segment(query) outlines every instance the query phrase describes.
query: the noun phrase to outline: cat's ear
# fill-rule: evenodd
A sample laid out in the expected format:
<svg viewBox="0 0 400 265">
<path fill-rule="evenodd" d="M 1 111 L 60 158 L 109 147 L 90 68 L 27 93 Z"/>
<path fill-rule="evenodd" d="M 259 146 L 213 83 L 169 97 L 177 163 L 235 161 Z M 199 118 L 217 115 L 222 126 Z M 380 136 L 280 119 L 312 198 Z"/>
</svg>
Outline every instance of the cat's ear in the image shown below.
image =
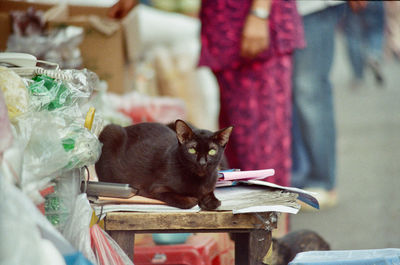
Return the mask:
<svg viewBox="0 0 400 265">
<path fill-rule="evenodd" d="M 225 146 L 228 142 L 230 136 L 233 129 L 233 126 L 232 126 L 225 128 L 218 131 L 214 134 L 214 138 L 215 137 L 217 141 L 220 146 L 225 147 Z"/>
<path fill-rule="evenodd" d="M 189 126 L 188 124 L 187 124 L 182 120 L 177 119 L 175 123 L 175 129 L 179 143 L 182 144 L 188 140 L 194 139 L 193 138 L 194 134 L 192 130 Z"/>
</svg>

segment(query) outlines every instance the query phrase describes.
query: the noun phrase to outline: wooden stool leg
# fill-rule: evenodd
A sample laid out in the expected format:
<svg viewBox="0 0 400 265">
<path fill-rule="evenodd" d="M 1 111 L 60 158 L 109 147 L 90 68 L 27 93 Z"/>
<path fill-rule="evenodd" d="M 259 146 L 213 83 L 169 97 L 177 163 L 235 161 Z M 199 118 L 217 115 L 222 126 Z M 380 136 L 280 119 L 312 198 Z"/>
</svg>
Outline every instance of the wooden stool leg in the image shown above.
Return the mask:
<svg viewBox="0 0 400 265">
<path fill-rule="evenodd" d="M 131 231 L 116 231 L 112 230 L 107 232 L 110 234 L 110 235 L 117 243 L 122 249 L 129 258 L 133 261 L 134 251 L 134 247 L 135 233 Z"/>
<path fill-rule="evenodd" d="M 253 230 L 248 233 L 233 233 L 232 236 L 235 243 L 235 264 L 238 265 L 248 264 L 251 265 L 258 265 L 263 264 L 262 261 L 265 255 L 266 255 L 271 243 L 271 232 L 264 230 Z"/>
<path fill-rule="evenodd" d="M 250 233 L 231 233 L 233 241 L 234 239 L 235 245 L 235 264 L 238 265 L 245 264 L 249 264 L 249 243 Z"/>
</svg>

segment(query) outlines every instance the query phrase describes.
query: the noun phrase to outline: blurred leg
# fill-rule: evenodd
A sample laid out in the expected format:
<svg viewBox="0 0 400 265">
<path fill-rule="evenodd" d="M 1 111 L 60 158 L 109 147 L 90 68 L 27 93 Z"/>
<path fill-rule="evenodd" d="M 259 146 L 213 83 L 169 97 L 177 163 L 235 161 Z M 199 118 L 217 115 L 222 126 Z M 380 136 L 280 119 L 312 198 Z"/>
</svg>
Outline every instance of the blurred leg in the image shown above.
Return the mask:
<svg viewBox="0 0 400 265">
<path fill-rule="evenodd" d="M 372 2 L 372 1 L 368 3 L 366 8 L 361 15 L 362 15 L 363 24 L 365 25 L 364 29 L 364 33 L 366 46 L 366 62 L 372 71 L 374 75 L 377 82 L 382 84 L 384 80 L 381 69 L 381 63 L 383 51 L 384 33 L 384 7 L 382 1 Z"/>
<path fill-rule="evenodd" d="M 292 118 L 292 132 L 291 130 L 292 136 L 292 167 L 291 186 L 303 188 L 306 183 L 307 177 L 310 173 L 310 162 L 306 152 L 306 148 L 303 141 L 302 136 L 301 130 L 299 122 L 299 118 L 295 107 L 293 107 Z"/>
<path fill-rule="evenodd" d="M 296 51 L 294 59 L 293 84 L 293 106 L 297 115 L 300 129 L 300 136 L 293 141 L 293 145 L 301 143 L 298 139 L 300 139 L 304 142 L 306 159 L 310 162 L 310 171 L 302 187 L 320 187 L 329 190 L 333 189 L 335 184 L 336 148 L 335 150 L 336 138 L 334 115 L 334 110 L 331 85 L 329 75 L 333 60 L 334 42 L 334 32 L 339 16 L 343 9 L 343 5 L 339 5 L 303 17 L 307 46 L 305 49 Z"/>
<path fill-rule="evenodd" d="M 363 22 L 365 26 L 365 32 L 367 55 L 372 59 L 380 61 L 382 59 L 384 36 L 384 7 L 382 1 L 370 1 L 362 14 L 363 16 Z"/>
<path fill-rule="evenodd" d="M 354 74 L 354 78 L 361 80 L 364 75 L 364 70 L 365 60 L 364 56 L 365 52 L 364 37 L 364 28 L 365 26 L 362 19 L 361 13 L 354 13 L 347 5 L 345 12 L 345 16 L 343 20 L 343 26 L 346 41 L 346 45 L 350 63 Z"/>
</svg>

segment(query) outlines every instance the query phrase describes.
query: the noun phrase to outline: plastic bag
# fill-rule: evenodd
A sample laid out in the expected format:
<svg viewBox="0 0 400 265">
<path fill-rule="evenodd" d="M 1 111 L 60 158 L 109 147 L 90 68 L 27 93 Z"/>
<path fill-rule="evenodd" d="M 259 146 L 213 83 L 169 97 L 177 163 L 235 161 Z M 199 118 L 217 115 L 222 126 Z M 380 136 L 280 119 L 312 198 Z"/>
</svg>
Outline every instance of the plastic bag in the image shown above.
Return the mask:
<svg viewBox="0 0 400 265">
<path fill-rule="evenodd" d="M 20 190 L 5 179 L 0 171 L 0 237 L 3 241 L 0 248 L 0 264 L 14 265 L 27 264 L 56 265 L 60 264 L 65 264 L 62 257 L 64 255 L 76 252 L 69 242 L 51 225 L 27 196 Z"/>
<path fill-rule="evenodd" d="M 90 233 L 95 254 L 97 258 L 98 265 L 133 265 L 132 261 L 130 260 L 124 252 L 112 238 L 103 230 L 96 224 L 90 228 Z"/>
<path fill-rule="evenodd" d="M 13 139 L 13 137 L 11 131 L 10 120 L 9 122 L 8 113 L 2 92 L 0 89 L 0 125 L 1 123 L 0 130 L 0 158 L 2 154 L 11 144 Z M 1 163 L 1 158 L 0 161 Z"/>
<path fill-rule="evenodd" d="M 22 187 L 27 190 L 33 191 L 38 189 L 60 173 L 64 172 L 87 165 L 94 164 L 99 158 L 101 151 L 101 145 L 96 136 L 83 127 L 84 121 L 79 108 L 76 104 L 75 106 L 60 108 L 53 111 L 45 111 L 29 113 L 23 115 L 18 118 L 18 126 L 19 140 L 25 144 L 24 157 L 24 161 L 22 177 Z"/>
<path fill-rule="evenodd" d="M 76 170 L 69 171 L 63 174 L 55 180 L 54 192 L 51 193 L 45 197 L 44 211 L 47 218 L 61 233 L 70 218 L 74 208 L 76 198 L 80 192 L 81 177 L 83 169 L 74 169 Z"/>
<path fill-rule="evenodd" d="M 28 110 L 29 98 L 28 91 L 21 77 L 19 77 L 16 73 L 9 69 L 4 67 L 0 67 L 0 90 L 2 90 L 4 95 L 5 102 L 7 106 L 9 118 L 13 119 L 19 115 L 26 112 Z"/>
<path fill-rule="evenodd" d="M 91 246 L 91 239 L 89 227 L 93 211 L 87 199 L 86 193 L 82 193 L 76 197 L 74 208 L 71 217 L 68 221 L 63 232 L 63 234 L 68 241 L 77 249 L 84 254 L 85 257 L 95 264 L 96 264 L 96 257 L 93 252 Z"/>
</svg>

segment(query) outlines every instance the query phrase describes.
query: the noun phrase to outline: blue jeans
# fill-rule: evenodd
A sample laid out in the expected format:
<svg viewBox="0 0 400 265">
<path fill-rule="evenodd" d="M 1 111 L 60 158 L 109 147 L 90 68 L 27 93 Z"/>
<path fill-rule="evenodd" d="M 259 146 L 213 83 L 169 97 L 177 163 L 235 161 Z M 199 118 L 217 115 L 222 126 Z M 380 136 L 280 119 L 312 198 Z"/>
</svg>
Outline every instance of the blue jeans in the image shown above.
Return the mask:
<svg viewBox="0 0 400 265">
<path fill-rule="evenodd" d="M 307 15 L 303 17 L 305 36 L 307 45 L 305 49 L 297 50 L 294 55 L 293 84 L 293 115 L 292 138 L 292 157 L 293 161 L 292 176 L 292 186 L 303 188 L 317 187 L 332 190 L 335 186 L 336 162 L 336 135 L 332 89 L 329 77 L 333 60 L 335 28 L 342 16 L 345 5 L 341 4 Z"/>
<path fill-rule="evenodd" d="M 350 61 L 354 74 L 357 79 L 362 79 L 363 77 L 366 60 L 373 60 L 379 62 L 382 57 L 384 37 L 384 5 L 383 1 L 369 1 L 365 9 L 355 13 L 351 11 L 350 7 L 346 7 L 345 15 L 341 23 L 345 34 L 347 44 L 347 48 Z"/>
</svg>

